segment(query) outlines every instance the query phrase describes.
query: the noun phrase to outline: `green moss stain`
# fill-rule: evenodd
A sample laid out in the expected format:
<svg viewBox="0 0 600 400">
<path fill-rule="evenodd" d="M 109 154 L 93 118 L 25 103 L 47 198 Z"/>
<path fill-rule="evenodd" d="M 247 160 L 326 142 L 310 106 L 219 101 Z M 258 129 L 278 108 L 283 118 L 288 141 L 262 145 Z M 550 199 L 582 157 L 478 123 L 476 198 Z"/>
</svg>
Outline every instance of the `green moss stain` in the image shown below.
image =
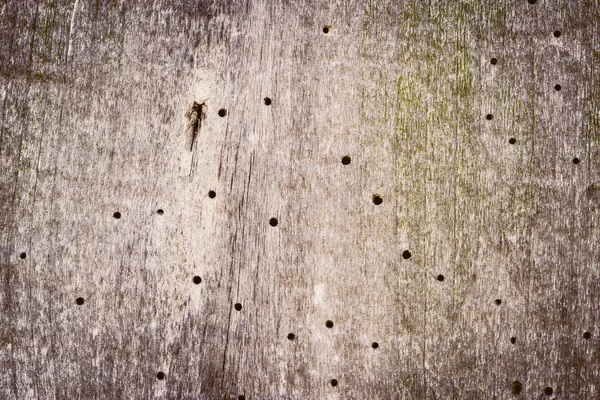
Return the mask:
<svg viewBox="0 0 600 400">
<path fill-rule="evenodd" d="M 464 44 L 459 40 L 457 43 L 457 52 L 458 56 L 457 65 L 457 95 L 462 99 L 466 99 L 473 98 L 474 94 L 473 85 L 472 60 Z"/>
<path fill-rule="evenodd" d="M 420 88 L 418 84 L 419 75 L 415 72 L 407 75 L 398 77 L 396 81 L 396 121 L 395 125 L 396 129 L 396 134 L 400 134 L 403 139 L 408 139 L 410 135 L 407 128 L 414 125 L 414 113 L 425 113 Z"/>
<path fill-rule="evenodd" d="M 423 2 L 414 1 L 416 2 L 410 2 L 403 10 L 402 15 L 402 19 L 403 23 L 402 26 L 405 32 L 405 40 L 412 41 L 418 39 L 418 29 L 427 13 L 426 7 L 429 6 Z"/>
</svg>

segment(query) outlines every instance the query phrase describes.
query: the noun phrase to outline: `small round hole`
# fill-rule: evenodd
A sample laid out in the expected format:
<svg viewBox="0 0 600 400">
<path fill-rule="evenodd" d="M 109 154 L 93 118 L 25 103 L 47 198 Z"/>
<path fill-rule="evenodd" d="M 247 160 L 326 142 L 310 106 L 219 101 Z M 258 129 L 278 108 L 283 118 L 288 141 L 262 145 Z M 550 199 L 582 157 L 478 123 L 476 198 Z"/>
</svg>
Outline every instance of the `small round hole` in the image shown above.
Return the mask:
<svg viewBox="0 0 600 400">
<path fill-rule="evenodd" d="M 192 278 L 194 284 L 199 284 L 203 281 L 202 280 L 200 276 L 194 276 L 193 279 Z"/>
<path fill-rule="evenodd" d="M 226 109 L 221 109 L 218 111 L 218 115 L 221 117 L 225 117 L 227 114 L 227 113 Z"/>
<path fill-rule="evenodd" d="M 492 58 L 490 61 L 490 62 L 492 65 L 496 65 L 498 61 L 496 58 Z"/>
<path fill-rule="evenodd" d="M 486 117 L 487 120 L 491 120 L 493 119 L 493 115 L 491 114 L 487 114 Z"/>
<path fill-rule="evenodd" d="M 440 275 L 437 276 L 437 280 L 441 282 L 444 281 L 445 277 L 444 276 L 440 274 Z"/>
<path fill-rule="evenodd" d="M 211 189 L 208 193 L 208 197 L 211 198 L 215 198 L 216 196 L 216 192 L 212 190 Z"/>
<path fill-rule="evenodd" d="M 372 198 L 373 203 L 376 205 L 381 205 L 383 201 L 382 196 L 378 194 L 374 194 Z"/>
<path fill-rule="evenodd" d="M 269 224 L 273 227 L 277 226 L 278 224 L 278 219 L 276 218 L 272 218 L 269 220 Z"/>
<path fill-rule="evenodd" d="M 583 333 L 583 338 L 587 340 L 589 340 L 591 337 L 592 336 L 590 332 L 587 331 Z"/>
<path fill-rule="evenodd" d="M 240 303 L 236 303 L 234 306 L 235 310 L 240 311 L 242 310 L 242 305 Z"/>
<path fill-rule="evenodd" d="M 509 140 L 509 144 L 514 144 L 516 143 L 516 139 L 514 138 L 510 138 Z"/>
<path fill-rule="evenodd" d="M 577 158 L 573 158 L 572 162 L 576 165 L 580 163 L 580 160 Z"/>
<path fill-rule="evenodd" d="M 511 344 L 515 344 L 517 340 L 516 337 L 511 337 L 510 340 Z"/>
<path fill-rule="evenodd" d="M 402 254 L 403 259 L 405 259 L 406 260 L 411 258 L 411 252 L 409 250 L 405 250 Z"/>
<path fill-rule="evenodd" d="M 351 162 L 351 157 L 346 155 L 347 156 L 342 157 L 342 164 L 345 165 L 349 165 Z"/>
<path fill-rule="evenodd" d="M 379 348 L 379 344 L 377 342 L 373 342 L 371 346 L 372 346 L 373 349 L 377 349 Z"/>
<path fill-rule="evenodd" d="M 157 212 L 158 215 L 162 215 L 164 214 L 164 210 L 160 209 L 158 209 Z"/>
<path fill-rule="evenodd" d="M 522 391 L 523 387 L 521 382 L 519 381 L 513 381 L 511 387 L 512 385 L 512 393 L 515 394 L 520 394 Z"/>
<path fill-rule="evenodd" d="M 538 1 L 536 0 L 528 0 L 528 3 L 530 4 L 534 4 Z"/>
<path fill-rule="evenodd" d="M 497 299 L 494 301 L 496 306 L 500 306 L 502 304 L 502 300 L 501 299 Z"/>
<path fill-rule="evenodd" d="M 84 303 L 84 299 L 82 297 L 78 297 L 76 300 L 76 304 L 79 305 L 83 305 Z"/>
<path fill-rule="evenodd" d="M 556 91 L 560 91 L 562 88 L 560 84 L 556 84 L 554 87 L 554 88 Z"/>
<path fill-rule="evenodd" d="M 287 339 L 290 340 L 290 341 L 295 339 L 295 335 L 293 333 L 289 333 L 287 336 Z"/>
<path fill-rule="evenodd" d="M 327 328 L 331 329 L 334 325 L 334 324 L 331 320 L 327 320 L 325 325 L 326 325 Z"/>
<path fill-rule="evenodd" d="M 553 393 L 553 389 L 550 387 L 546 387 L 544 390 L 544 394 L 547 396 L 551 396 Z"/>
<path fill-rule="evenodd" d="M 20 257 L 21 259 L 25 259 L 26 258 L 26 254 L 27 253 L 24 252 L 20 253 Z"/>
<path fill-rule="evenodd" d="M 238 400 L 245 400 L 245 396 L 244 395 L 240 395 L 239 397 L 238 395 Z"/>
<path fill-rule="evenodd" d="M 116 219 L 120 219 L 121 217 L 121 213 L 119 212 L 115 212 L 113 215 L 114 218 Z"/>
<path fill-rule="evenodd" d="M 338 385 L 338 381 L 335 379 L 331 379 L 330 384 L 332 384 L 330 385 L 334 387 Z"/>
<path fill-rule="evenodd" d="M 265 97 L 263 101 L 265 105 L 270 106 L 272 102 L 270 98 L 269 97 Z"/>
<path fill-rule="evenodd" d="M 159 371 L 156 376 L 158 380 L 164 380 L 165 378 L 165 373 L 161 371 Z"/>
<path fill-rule="evenodd" d="M 331 28 L 330 26 L 324 26 L 322 30 L 324 34 L 328 34 L 330 32 Z"/>
<path fill-rule="evenodd" d="M 554 30 L 553 36 L 557 38 L 561 36 L 561 32 L 557 30 L 555 32 Z"/>
</svg>

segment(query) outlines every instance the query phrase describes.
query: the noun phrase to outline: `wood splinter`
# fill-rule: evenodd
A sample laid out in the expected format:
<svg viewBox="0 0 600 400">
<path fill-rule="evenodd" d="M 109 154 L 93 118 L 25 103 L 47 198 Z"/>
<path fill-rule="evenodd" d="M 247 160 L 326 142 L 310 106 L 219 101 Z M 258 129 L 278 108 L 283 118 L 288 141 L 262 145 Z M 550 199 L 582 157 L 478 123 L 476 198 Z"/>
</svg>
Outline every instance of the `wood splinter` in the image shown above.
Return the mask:
<svg viewBox="0 0 600 400">
<path fill-rule="evenodd" d="M 194 101 L 189 107 L 186 113 L 186 117 L 188 118 L 188 124 L 186 130 L 187 146 L 191 152 L 192 150 L 201 127 L 202 120 L 206 114 L 206 106 L 205 102 L 199 103 Z"/>
</svg>

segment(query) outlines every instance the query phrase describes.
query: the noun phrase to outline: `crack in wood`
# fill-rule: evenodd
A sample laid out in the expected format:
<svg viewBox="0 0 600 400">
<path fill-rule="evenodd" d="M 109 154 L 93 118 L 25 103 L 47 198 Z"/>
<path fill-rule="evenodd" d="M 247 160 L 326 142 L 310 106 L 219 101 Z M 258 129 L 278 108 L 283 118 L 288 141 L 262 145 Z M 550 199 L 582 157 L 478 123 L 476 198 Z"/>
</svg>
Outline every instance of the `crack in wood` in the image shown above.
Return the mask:
<svg viewBox="0 0 600 400">
<path fill-rule="evenodd" d="M 189 150 L 192 151 L 197 137 L 200 130 L 202 121 L 205 117 L 206 113 L 206 106 L 205 102 L 199 103 L 194 101 L 189 107 L 186 116 L 188 119 L 188 123 L 186 131 L 187 144 L 186 147 L 189 147 Z"/>
</svg>

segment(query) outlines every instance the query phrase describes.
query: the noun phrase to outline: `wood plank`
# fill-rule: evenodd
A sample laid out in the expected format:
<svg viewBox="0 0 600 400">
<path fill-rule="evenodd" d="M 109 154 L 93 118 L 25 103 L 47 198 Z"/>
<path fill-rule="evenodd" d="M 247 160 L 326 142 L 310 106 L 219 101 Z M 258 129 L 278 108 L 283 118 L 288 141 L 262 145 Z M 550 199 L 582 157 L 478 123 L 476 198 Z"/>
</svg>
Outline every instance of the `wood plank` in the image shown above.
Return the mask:
<svg viewBox="0 0 600 400">
<path fill-rule="evenodd" d="M 477 399 L 548 398 L 597 399 L 598 395 L 598 213 L 600 209 L 600 96 L 599 2 L 549 0 L 429 2 L 220 1 L 92 2 L 88 0 L 24 2 L 8 0 L 0 4 L 0 380 L 0 399 Z"/>
</svg>

